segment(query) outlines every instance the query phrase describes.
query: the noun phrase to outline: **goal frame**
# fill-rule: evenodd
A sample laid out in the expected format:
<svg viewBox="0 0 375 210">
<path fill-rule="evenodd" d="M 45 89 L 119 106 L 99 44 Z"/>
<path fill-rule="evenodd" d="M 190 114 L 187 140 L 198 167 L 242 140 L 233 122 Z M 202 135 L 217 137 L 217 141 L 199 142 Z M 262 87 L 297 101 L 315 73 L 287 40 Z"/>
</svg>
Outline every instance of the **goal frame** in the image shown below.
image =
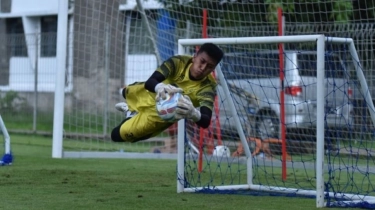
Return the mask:
<svg viewBox="0 0 375 210">
<path fill-rule="evenodd" d="M 0 158 L 0 166 L 7 165 L 11 165 L 13 157 L 12 159 L 11 149 L 10 136 L 8 132 L 4 122 L 0 114 L 0 132 L 2 132 L 4 139 L 4 154 L 0 154 L 1 155 Z"/>
<path fill-rule="evenodd" d="M 247 172 L 247 184 L 241 185 L 235 185 L 215 186 L 214 190 L 239 190 L 276 191 L 285 193 L 292 192 L 302 195 L 316 196 L 316 207 L 325 207 L 324 177 L 324 141 L 325 137 L 324 126 L 324 99 L 325 87 L 324 82 L 325 42 L 347 44 L 353 60 L 355 70 L 362 87 L 361 93 L 367 93 L 368 88 L 354 43 L 352 38 L 327 37 L 321 34 L 316 35 L 272 36 L 262 37 L 217 38 L 187 39 L 178 39 L 178 54 L 186 54 L 184 46 L 198 46 L 207 42 L 211 42 L 217 44 L 268 44 L 316 42 L 317 60 L 317 97 L 316 150 L 316 190 L 306 190 L 257 185 L 253 184 L 252 179 L 252 159 L 251 152 L 235 108 L 233 100 L 228 100 L 229 104 L 229 108 L 232 114 L 241 142 L 244 146 L 246 158 Z M 188 192 L 195 192 L 204 189 L 203 187 L 191 188 L 185 188 L 185 166 L 184 168 L 185 154 L 184 147 L 186 138 L 185 127 L 185 120 L 178 121 L 177 176 L 177 193 Z M 219 65 L 216 69 L 216 74 L 219 81 L 226 81 Z M 370 105 L 369 109 L 375 110 L 373 104 L 371 103 L 372 99 L 370 94 L 363 94 L 368 105 Z M 222 87 L 227 97 L 231 97 L 229 89 L 226 83 L 222 82 Z M 372 123 L 375 125 L 375 113 L 370 111 Z M 366 201 L 375 201 L 375 197 L 366 197 Z M 349 194 L 341 194 L 342 198 L 346 197 Z M 328 196 L 334 196 L 331 192 Z M 360 200 L 364 197 L 358 196 Z"/>
</svg>

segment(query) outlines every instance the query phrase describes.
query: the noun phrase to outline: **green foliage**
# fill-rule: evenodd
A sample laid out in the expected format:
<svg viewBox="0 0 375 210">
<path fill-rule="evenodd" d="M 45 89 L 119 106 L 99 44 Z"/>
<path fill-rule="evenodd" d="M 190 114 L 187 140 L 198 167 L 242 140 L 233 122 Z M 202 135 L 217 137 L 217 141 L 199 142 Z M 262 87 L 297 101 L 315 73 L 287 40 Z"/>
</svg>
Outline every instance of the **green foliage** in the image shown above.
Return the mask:
<svg viewBox="0 0 375 210">
<path fill-rule="evenodd" d="M 8 91 L 3 94 L 0 91 L 0 111 L 5 112 L 15 113 L 17 111 L 25 107 L 26 107 L 26 99 L 20 96 L 19 95 L 17 92 L 13 91 Z"/>
<path fill-rule="evenodd" d="M 221 22 L 220 26 L 225 27 L 247 26 L 251 26 L 255 23 L 267 22 L 266 17 L 264 14 L 266 14 L 266 9 L 265 5 L 251 3 L 249 2 L 244 3 L 232 2 L 234 3 L 229 3 L 224 5 L 222 10 L 220 22 Z"/>
<path fill-rule="evenodd" d="M 333 7 L 332 12 L 330 17 L 336 22 L 346 23 L 349 22 L 353 14 L 353 5 L 351 1 L 341 0 L 339 1 L 334 1 L 333 3 Z"/>
<path fill-rule="evenodd" d="M 266 0 L 265 2 L 267 5 L 267 20 L 270 22 L 277 22 L 277 9 L 281 7 L 288 18 L 288 22 L 308 22 L 312 23 L 317 22 L 338 22 L 345 23 L 349 22 L 352 18 L 353 14 L 353 5 L 352 1 L 344 0 L 331 1 L 313 0 L 304 0 L 297 3 L 293 0 Z"/>
<path fill-rule="evenodd" d="M 294 5 L 292 0 L 266 0 L 265 3 L 267 6 L 267 13 L 266 18 L 268 22 L 273 23 L 277 23 L 278 19 L 278 10 L 280 7 L 283 11 L 283 13 L 294 13 L 295 10 Z"/>
</svg>

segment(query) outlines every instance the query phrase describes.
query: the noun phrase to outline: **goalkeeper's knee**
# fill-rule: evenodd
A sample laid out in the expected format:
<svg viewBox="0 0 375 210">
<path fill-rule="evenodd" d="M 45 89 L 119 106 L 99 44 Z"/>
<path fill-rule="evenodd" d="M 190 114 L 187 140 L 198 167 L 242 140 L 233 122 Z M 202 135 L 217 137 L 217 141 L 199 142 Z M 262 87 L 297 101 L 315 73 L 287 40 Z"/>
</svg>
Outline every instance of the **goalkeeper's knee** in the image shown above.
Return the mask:
<svg viewBox="0 0 375 210">
<path fill-rule="evenodd" d="M 122 138 L 120 134 L 120 129 L 123 123 L 124 123 L 130 118 L 126 118 L 128 119 L 123 120 L 118 126 L 113 129 L 111 133 L 111 137 L 112 141 L 117 142 L 125 142 Z"/>
<path fill-rule="evenodd" d="M 123 86 L 123 87 L 119 89 L 119 93 L 125 100 L 126 98 L 126 91 L 127 87 L 125 86 Z"/>
<path fill-rule="evenodd" d="M 121 95 L 122 95 L 125 100 L 126 98 L 126 87 L 127 86 L 123 87 Z"/>
<path fill-rule="evenodd" d="M 111 135 L 111 137 L 112 141 L 117 142 L 123 142 L 125 141 L 121 138 L 120 133 L 120 126 L 116 127 L 112 130 Z"/>
</svg>

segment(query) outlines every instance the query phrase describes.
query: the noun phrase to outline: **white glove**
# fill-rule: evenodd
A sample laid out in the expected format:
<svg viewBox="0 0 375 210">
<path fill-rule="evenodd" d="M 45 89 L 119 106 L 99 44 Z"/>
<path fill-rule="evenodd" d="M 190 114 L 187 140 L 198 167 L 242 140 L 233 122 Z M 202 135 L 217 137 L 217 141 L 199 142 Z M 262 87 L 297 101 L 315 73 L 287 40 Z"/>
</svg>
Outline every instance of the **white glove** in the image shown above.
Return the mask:
<svg viewBox="0 0 375 210">
<path fill-rule="evenodd" d="M 201 114 L 199 110 L 193 106 L 193 104 L 190 99 L 187 95 L 183 95 L 185 96 L 179 98 L 178 105 L 176 110 L 175 119 L 181 119 L 185 118 L 187 119 L 191 119 L 195 122 L 199 121 L 201 118 Z"/>
<path fill-rule="evenodd" d="M 166 99 L 166 93 L 170 94 L 172 93 L 183 92 L 183 90 L 174 86 L 169 84 L 160 83 L 155 86 L 155 90 L 156 96 L 155 100 L 158 101 L 161 99 Z"/>
</svg>

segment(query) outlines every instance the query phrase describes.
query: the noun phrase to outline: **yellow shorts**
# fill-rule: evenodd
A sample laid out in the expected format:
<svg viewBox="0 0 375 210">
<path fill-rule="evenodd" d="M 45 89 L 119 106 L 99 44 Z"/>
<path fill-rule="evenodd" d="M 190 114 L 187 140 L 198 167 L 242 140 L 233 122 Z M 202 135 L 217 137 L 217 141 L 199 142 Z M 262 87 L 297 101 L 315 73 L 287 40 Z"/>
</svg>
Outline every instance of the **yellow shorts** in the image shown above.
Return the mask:
<svg viewBox="0 0 375 210">
<path fill-rule="evenodd" d="M 120 128 L 120 135 L 123 140 L 127 142 L 135 142 L 147 139 L 155 136 L 159 134 L 172 125 L 174 123 L 170 123 L 159 120 L 160 118 L 157 116 L 150 115 L 150 113 L 149 113 L 142 112 L 137 114 L 133 117 L 123 123 Z"/>
<path fill-rule="evenodd" d="M 126 96 L 126 100 L 131 110 L 138 112 L 137 114 L 128 120 L 123 123 L 120 128 L 120 135 L 123 140 L 127 142 L 135 142 L 153 137 L 159 134 L 172 125 L 173 123 L 163 121 L 158 115 L 156 111 L 155 104 L 155 94 L 147 91 L 144 87 L 144 83 L 135 83 L 127 87 Z"/>
</svg>

